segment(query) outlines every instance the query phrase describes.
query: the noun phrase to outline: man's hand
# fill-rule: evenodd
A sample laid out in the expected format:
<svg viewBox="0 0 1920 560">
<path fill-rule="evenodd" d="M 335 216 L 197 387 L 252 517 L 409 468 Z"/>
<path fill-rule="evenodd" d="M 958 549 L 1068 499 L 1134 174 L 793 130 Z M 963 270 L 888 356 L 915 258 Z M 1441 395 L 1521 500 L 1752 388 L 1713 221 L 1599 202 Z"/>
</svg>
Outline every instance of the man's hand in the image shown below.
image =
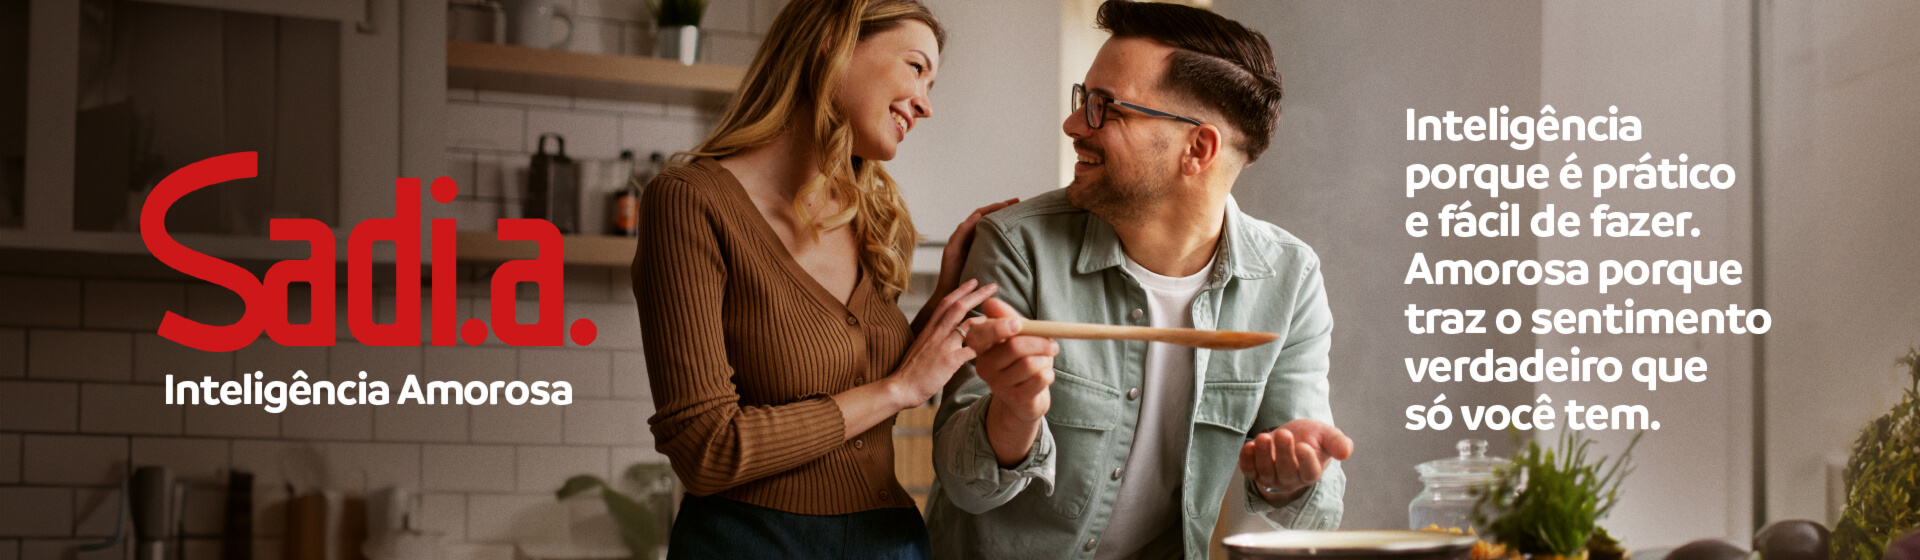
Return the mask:
<svg viewBox="0 0 1920 560">
<path fill-rule="evenodd" d="M 1354 451 L 1353 441 L 1332 425 L 1305 418 L 1292 421 L 1271 431 L 1259 434 L 1241 447 L 1238 467 L 1251 480 L 1269 504 L 1283 505 L 1299 498 L 1304 491 L 1318 481 L 1333 459 L 1347 460 Z"/>
<path fill-rule="evenodd" d="M 1049 387 L 1054 379 L 1053 358 L 1059 351 L 1058 343 L 1049 338 L 1018 334 L 1022 317 L 1007 304 L 997 299 L 988 299 L 982 307 L 989 320 L 974 326 L 967 334 L 967 345 L 977 353 L 975 364 L 976 375 L 992 390 L 993 397 L 985 418 L 988 439 L 1001 466 L 1008 469 L 1023 461 L 1038 433 L 1040 420 L 1050 408 Z"/>
</svg>

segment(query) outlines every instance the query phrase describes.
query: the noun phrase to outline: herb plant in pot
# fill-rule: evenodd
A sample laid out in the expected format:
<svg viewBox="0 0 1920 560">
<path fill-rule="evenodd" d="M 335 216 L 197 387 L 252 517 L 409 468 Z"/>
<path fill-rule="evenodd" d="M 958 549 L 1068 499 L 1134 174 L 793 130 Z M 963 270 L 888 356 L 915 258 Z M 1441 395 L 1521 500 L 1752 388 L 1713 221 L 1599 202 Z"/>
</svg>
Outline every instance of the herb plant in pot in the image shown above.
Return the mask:
<svg viewBox="0 0 1920 560">
<path fill-rule="evenodd" d="M 693 65 L 697 60 L 700 41 L 699 26 L 709 0 L 648 0 L 657 26 L 655 57 L 676 59 L 684 65 Z"/>
<path fill-rule="evenodd" d="M 660 558 L 670 532 L 676 483 L 676 479 L 669 466 L 662 463 L 637 463 L 630 466 L 622 477 L 627 486 L 638 490 L 637 496 L 616 491 L 611 484 L 597 476 L 579 475 L 570 478 L 554 494 L 562 503 L 575 496 L 596 491 L 605 504 L 606 510 L 618 527 L 621 539 L 636 560 Z"/>
<path fill-rule="evenodd" d="M 1897 552 L 1900 536 L 1920 529 L 1920 349 L 1911 349 L 1907 355 L 1896 360 L 1897 365 L 1907 367 L 1910 381 L 1899 402 L 1886 414 L 1869 422 L 1855 441 L 1844 475 L 1846 505 L 1831 535 L 1831 557 L 1835 560 L 1878 560 L 1902 555 Z M 1920 542 L 1907 542 L 1908 554 L 1920 556 Z"/>
<path fill-rule="evenodd" d="M 1620 485 L 1630 470 L 1630 453 L 1641 437 L 1637 434 L 1616 460 L 1588 455 L 1593 441 L 1576 431 L 1565 430 L 1554 448 L 1542 448 L 1537 441 L 1528 441 L 1509 465 L 1499 468 L 1497 480 L 1477 490 L 1473 516 L 1474 525 L 1487 527 L 1487 535 L 1511 551 L 1527 555 L 1536 560 L 1555 558 L 1571 560 L 1587 558 L 1591 549 L 1595 557 L 1623 558 L 1627 554 L 1596 523 L 1607 515 L 1617 500 Z"/>
</svg>

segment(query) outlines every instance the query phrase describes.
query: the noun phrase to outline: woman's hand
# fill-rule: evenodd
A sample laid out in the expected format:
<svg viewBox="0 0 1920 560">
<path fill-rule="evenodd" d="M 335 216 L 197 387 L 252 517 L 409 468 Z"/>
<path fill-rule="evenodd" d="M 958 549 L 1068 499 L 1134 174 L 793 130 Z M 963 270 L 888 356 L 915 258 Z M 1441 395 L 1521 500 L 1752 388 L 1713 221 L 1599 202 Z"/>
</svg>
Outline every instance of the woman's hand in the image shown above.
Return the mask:
<svg viewBox="0 0 1920 560">
<path fill-rule="evenodd" d="M 893 375 L 887 379 L 890 392 L 896 398 L 894 412 L 922 405 L 941 389 L 960 366 L 975 357 L 975 352 L 964 345 L 966 329 L 982 319 L 967 319 L 967 313 L 997 292 L 997 283 L 977 288 L 978 280 L 968 280 L 941 299 Z"/>
<path fill-rule="evenodd" d="M 935 289 L 931 295 L 935 298 L 941 298 L 956 287 L 961 270 L 965 264 L 970 246 L 974 238 L 975 227 L 982 217 L 1018 202 L 1019 198 L 1013 198 L 978 208 L 961 223 L 951 235 L 943 251 L 941 267 Z"/>
</svg>

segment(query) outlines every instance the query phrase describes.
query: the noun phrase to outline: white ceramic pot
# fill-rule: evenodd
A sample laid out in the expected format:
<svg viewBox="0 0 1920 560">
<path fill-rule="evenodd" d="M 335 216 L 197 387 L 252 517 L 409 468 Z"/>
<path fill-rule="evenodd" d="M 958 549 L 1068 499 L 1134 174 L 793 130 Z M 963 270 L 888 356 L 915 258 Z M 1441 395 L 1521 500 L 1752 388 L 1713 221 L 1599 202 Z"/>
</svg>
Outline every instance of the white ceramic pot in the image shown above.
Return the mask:
<svg viewBox="0 0 1920 560">
<path fill-rule="evenodd" d="M 685 65 L 693 65 L 698 59 L 698 53 L 700 30 L 698 26 L 661 26 L 656 33 L 656 49 L 655 56 L 660 58 L 675 59 Z"/>
</svg>

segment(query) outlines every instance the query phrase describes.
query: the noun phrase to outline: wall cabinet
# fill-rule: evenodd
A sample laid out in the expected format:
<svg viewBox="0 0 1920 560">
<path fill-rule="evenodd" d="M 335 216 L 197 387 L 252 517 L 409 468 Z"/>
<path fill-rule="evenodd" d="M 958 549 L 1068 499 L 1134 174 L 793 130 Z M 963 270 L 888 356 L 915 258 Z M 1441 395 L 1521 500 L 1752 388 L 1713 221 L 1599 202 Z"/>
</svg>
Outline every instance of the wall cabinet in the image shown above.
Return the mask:
<svg viewBox="0 0 1920 560">
<path fill-rule="evenodd" d="M 169 213 L 168 228 L 187 246 L 228 259 L 279 259 L 305 256 L 304 245 L 265 240 L 268 218 L 309 217 L 333 225 L 342 241 L 348 232 L 339 225 L 392 214 L 394 178 L 438 175 L 445 93 L 445 2 L 432 0 L 14 0 L 25 5 L 23 161 L 15 202 L 0 203 L 0 211 L 14 207 L 17 220 L 0 213 L 0 247 L 127 253 L 144 253 L 135 218 L 146 191 L 164 175 L 206 157 L 241 151 L 261 152 L 259 177 L 203 189 L 179 201 Z"/>
</svg>

